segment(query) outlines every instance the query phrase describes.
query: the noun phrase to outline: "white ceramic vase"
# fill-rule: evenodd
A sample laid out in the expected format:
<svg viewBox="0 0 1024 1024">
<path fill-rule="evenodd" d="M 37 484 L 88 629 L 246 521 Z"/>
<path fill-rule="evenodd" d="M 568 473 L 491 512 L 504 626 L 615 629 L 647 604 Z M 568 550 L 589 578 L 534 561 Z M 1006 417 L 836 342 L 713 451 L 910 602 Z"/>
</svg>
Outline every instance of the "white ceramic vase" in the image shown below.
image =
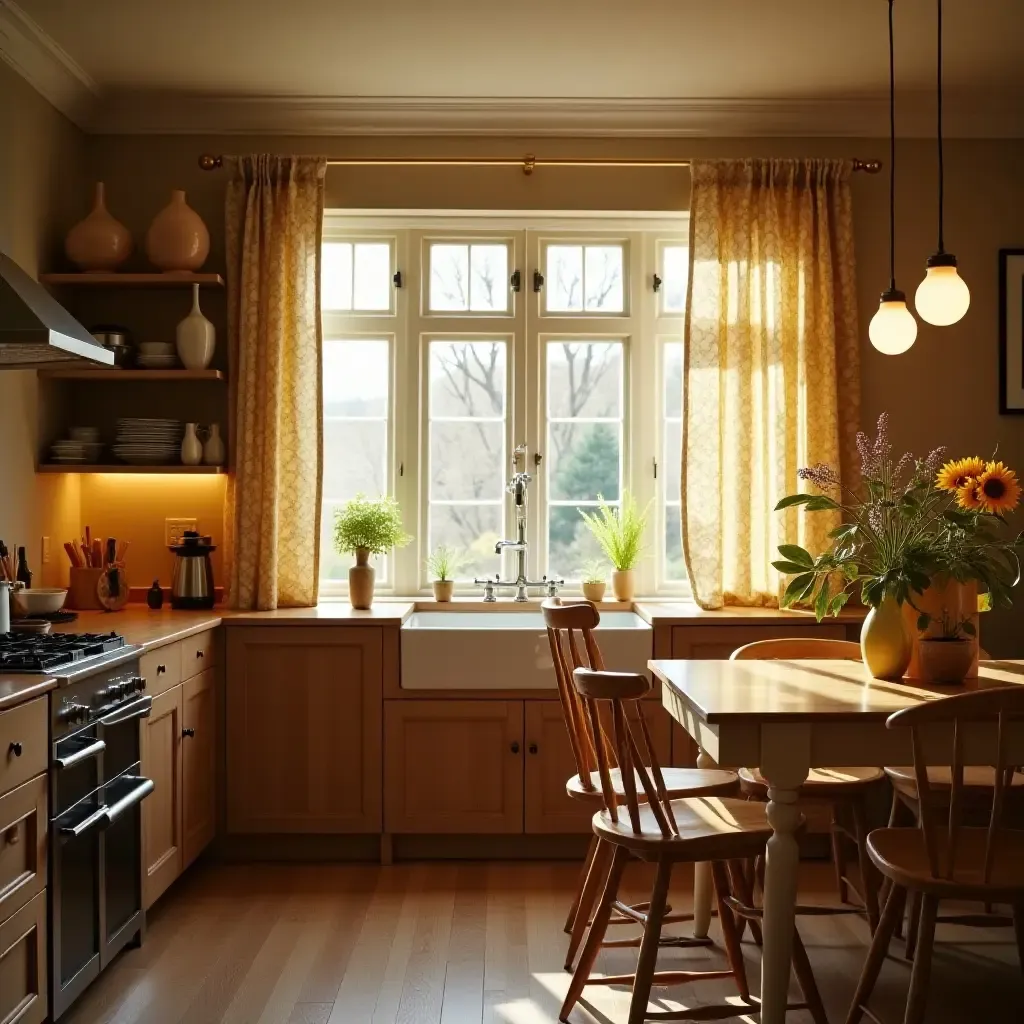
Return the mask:
<svg viewBox="0 0 1024 1024">
<path fill-rule="evenodd" d="M 184 465 L 196 466 L 200 464 L 203 457 L 203 446 L 197 435 L 197 423 L 185 423 L 185 434 L 181 446 L 181 458 Z"/>
<path fill-rule="evenodd" d="M 209 465 L 220 466 L 224 464 L 226 456 L 225 444 L 220 434 L 219 424 L 215 423 L 210 426 L 209 436 L 203 448 L 203 463 Z"/>
<path fill-rule="evenodd" d="M 193 303 L 189 314 L 178 323 L 176 330 L 176 345 L 179 358 L 187 370 L 199 370 L 207 368 L 212 360 L 215 349 L 215 327 L 202 313 L 199 304 L 199 284 L 193 284 Z"/>
<path fill-rule="evenodd" d="M 97 182 L 95 186 L 94 205 L 88 216 L 71 228 L 65 239 L 65 251 L 69 259 L 83 272 L 112 272 L 127 259 L 132 249 L 132 241 L 129 230 L 109 213 L 105 204 L 105 183 Z"/>
</svg>

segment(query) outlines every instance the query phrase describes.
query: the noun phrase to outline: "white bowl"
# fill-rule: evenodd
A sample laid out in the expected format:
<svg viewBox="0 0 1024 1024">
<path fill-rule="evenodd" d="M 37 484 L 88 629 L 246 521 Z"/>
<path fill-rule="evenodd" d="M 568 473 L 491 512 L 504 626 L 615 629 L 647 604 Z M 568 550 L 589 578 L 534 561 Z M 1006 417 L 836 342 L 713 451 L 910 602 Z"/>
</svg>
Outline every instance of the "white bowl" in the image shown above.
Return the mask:
<svg viewBox="0 0 1024 1024">
<path fill-rule="evenodd" d="M 98 427 L 73 426 L 69 430 L 69 435 L 70 439 L 80 442 L 93 443 L 98 442 L 100 437 L 100 432 Z"/>
<path fill-rule="evenodd" d="M 32 588 L 13 591 L 11 595 L 12 604 L 17 614 L 32 617 L 54 613 L 60 611 L 66 599 L 67 589 L 61 588 Z"/>
</svg>

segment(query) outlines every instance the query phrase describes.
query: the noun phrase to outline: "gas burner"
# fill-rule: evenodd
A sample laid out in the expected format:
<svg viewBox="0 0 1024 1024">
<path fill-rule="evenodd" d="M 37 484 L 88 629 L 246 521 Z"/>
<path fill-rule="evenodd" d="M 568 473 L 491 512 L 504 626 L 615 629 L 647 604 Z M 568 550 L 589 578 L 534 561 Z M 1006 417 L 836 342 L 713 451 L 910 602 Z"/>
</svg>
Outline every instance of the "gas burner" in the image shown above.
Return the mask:
<svg viewBox="0 0 1024 1024">
<path fill-rule="evenodd" d="M 124 638 L 112 632 L 107 634 L 63 634 L 59 633 L 39 634 L 0 634 L 0 673 L 26 672 L 31 673 L 48 672 L 93 658 L 125 646 Z"/>
</svg>

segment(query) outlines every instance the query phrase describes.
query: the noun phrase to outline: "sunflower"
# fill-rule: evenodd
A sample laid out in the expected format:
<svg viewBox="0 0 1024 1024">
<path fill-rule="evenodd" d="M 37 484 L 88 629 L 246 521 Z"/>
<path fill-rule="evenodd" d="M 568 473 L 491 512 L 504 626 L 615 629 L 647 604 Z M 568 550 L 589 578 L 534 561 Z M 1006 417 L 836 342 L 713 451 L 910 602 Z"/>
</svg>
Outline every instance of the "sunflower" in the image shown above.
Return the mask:
<svg viewBox="0 0 1024 1024">
<path fill-rule="evenodd" d="M 969 480 L 979 477 L 985 471 L 986 465 L 983 459 L 974 457 L 949 461 L 939 470 L 936 479 L 936 485 L 939 489 L 949 491 L 958 491 L 967 484 Z"/>
<path fill-rule="evenodd" d="M 961 509 L 969 511 L 978 511 L 983 510 L 984 503 L 980 493 L 979 481 L 972 477 L 966 479 L 965 483 L 956 489 L 957 502 Z"/>
<path fill-rule="evenodd" d="M 986 512 L 999 513 L 1013 509 L 1020 500 L 1021 488 L 1016 478 L 1016 474 L 1001 462 L 990 462 L 986 465 L 985 472 L 977 479 L 977 494 Z"/>
</svg>

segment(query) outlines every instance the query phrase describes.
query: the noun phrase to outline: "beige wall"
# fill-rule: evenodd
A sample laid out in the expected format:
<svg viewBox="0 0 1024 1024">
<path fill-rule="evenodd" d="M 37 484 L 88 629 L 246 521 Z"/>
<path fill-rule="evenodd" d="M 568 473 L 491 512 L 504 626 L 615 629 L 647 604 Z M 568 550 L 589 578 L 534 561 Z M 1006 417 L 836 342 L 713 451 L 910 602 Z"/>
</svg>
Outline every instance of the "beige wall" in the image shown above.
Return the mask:
<svg viewBox="0 0 1024 1024">
<path fill-rule="evenodd" d="M 54 264 L 66 226 L 85 212 L 81 206 L 84 136 L 4 63 L 0 61 L 0 248 L 32 275 Z M 0 535 L 8 545 L 25 544 L 38 582 L 50 582 L 62 567 L 55 551 L 48 566 L 41 565 L 41 538 L 46 533 L 57 539 L 77 527 L 78 478 L 66 477 L 37 478 L 34 469 L 37 444 L 38 395 L 34 371 L 6 371 L 0 374 Z"/>
</svg>

